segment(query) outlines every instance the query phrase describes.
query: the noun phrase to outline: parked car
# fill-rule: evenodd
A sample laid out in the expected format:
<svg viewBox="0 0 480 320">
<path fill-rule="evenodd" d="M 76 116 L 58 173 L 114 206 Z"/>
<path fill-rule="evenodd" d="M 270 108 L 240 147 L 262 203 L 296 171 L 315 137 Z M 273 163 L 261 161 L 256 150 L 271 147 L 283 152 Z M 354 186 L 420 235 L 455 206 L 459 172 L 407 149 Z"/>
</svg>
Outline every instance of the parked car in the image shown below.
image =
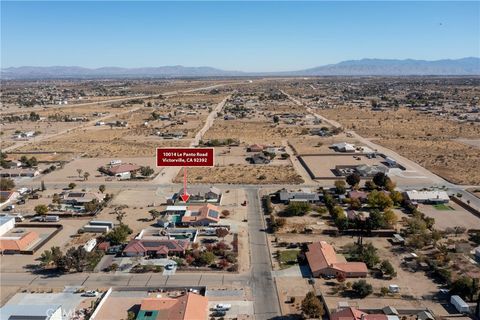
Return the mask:
<svg viewBox="0 0 480 320">
<path fill-rule="evenodd" d="M 165 269 L 168 270 L 173 270 L 175 266 L 174 264 L 167 264 L 166 266 L 165 264 Z"/>
<path fill-rule="evenodd" d="M 231 308 L 231 304 L 217 304 L 214 309 L 217 311 L 227 311 Z"/>
<path fill-rule="evenodd" d="M 82 296 L 87 297 L 96 297 L 98 296 L 98 292 L 97 291 L 93 291 L 93 290 L 91 291 L 87 291 L 82 294 Z"/>
<path fill-rule="evenodd" d="M 213 317 L 222 317 L 226 315 L 226 311 L 215 311 L 210 315 Z"/>
<path fill-rule="evenodd" d="M 25 204 L 26 203 L 25 199 L 20 199 L 15 203 L 18 205 Z"/>
<path fill-rule="evenodd" d="M 4 211 L 10 211 L 14 210 L 15 206 L 16 205 L 10 205 L 6 206 L 3 210 Z"/>
</svg>

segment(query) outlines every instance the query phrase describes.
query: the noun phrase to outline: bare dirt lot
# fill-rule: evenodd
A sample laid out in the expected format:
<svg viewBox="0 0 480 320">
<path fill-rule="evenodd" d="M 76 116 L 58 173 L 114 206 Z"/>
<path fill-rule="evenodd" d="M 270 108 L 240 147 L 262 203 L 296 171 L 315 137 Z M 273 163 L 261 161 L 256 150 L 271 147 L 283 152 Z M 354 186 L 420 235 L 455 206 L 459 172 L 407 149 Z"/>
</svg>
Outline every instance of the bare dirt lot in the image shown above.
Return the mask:
<svg viewBox="0 0 480 320">
<path fill-rule="evenodd" d="M 337 176 L 332 171 L 337 165 L 341 166 L 372 165 L 383 165 L 381 161 L 384 159 L 379 157 L 370 159 L 369 160 L 366 156 L 349 154 L 342 155 L 322 156 L 303 156 L 301 157 L 308 167 L 312 172 L 316 178 L 333 178 Z M 356 159 L 361 158 L 358 160 Z"/>
<path fill-rule="evenodd" d="M 151 156 L 155 154 L 156 147 L 167 146 L 187 146 L 189 141 L 181 140 L 172 140 L 166 141 L 153 136 L 147 139 L 143 137 L 138 137 L 132 136 L 131 131 L 127 128 L 115 128 L 111 129 L 106 127 L 93 127 L 86 130 L 79 130 L 65 134 L 65 135 L 42 141 L 33 145 L 25 146 L 15 151 L 44 151 L 71 152 L 77 154 L 84 154 L 88 157 L 122 157 L 145 156 Z"/>
<path fill-rule="evenodd" d="M 56 170 L 44 176 L 43 180 L 46 182 L 68 183 L 72 182 L 76 183 L 84 180 L 82 175 L 86 172 L 90 173 L 88 180 L 89 182 L 108 183 L 108 181 L 115 181 L 116 179 L 101 173 L 97 170 L 102 166 L 107 166 L 111 160 L 121 160 L 124 165 L 129 163 L 141 166 L 149 166 L 155 170 L 154 176 L 162 169 L 156 167 L 155 158 L 153 154 L 151 157 L 137 158 L 78 158 L 64 165 L 64 168 Z M 77 170 L 81 170 L 80 176 Z"/>
<path fill-rule="evenodd" d="M 480 126 L 472 124 L 460 123 L 421 113 L 404 108 L 388 111 L 376 112 L 366 108 L 350 107 L 338 107 L 333 109 L 318 110 L 319 113 L 327 118 L 338 121 L 344 125 L 346 129 L 352 129 L 365 137 L 375 139 L 375 142 L 392 149 L 404 156 L 411 159 L 435 173 L 453 182 L 463 184 L 480 184 L 480 154 L 475 146 L 471 146 L 452 140 L 457 139 L 478 138 L 480 134 Z"/>
<path fill-rule="evenodd" d="M 452 201 L 445 205 L 452 210 L 440 210 L 436 208 L 432 205 L 426 205 L 420 204 L 418 208 L 420 212 L 425 213 L 426 215 L 435 219 L 435 227 L 441 230 L 458 226 L 464 227 L 467 229 L 480 229 L 480 218 L 477 217 L 464 209 L 457 204 Z"/>
<path fill-rule="evenodd" d="M 218 139 L 224 139 L 229 138 L 238 140 L 244 144 L 267 144 L 279 145 L 286 138 L 301 135 L 302 129 L 297 126 L 291 125 L 276 125 L 262 121 L 255 122 L 253 121 L 248 122 L 237 120 L 217 120 L 211 128 L 206 133 L 204 137 L 205 140 Z"/>
<path fill-rule="evenodd" d="M 258 165 L 254 166 L 248 165 L 230 165 L 226 166 L 218 166 L 210 168 L 206 167 L 188 168 L 189 183 L 221 183 L 244 184 L 278 184 L 282 183 L 299 184 L 303 182 L 303 179 L 299 176 L 291 165 L 273 166 L 275 165 Z M 183 171 L 178 174 L 174 180 L 174 182 L 179 183 L 183 181 Z"/>
</svg>

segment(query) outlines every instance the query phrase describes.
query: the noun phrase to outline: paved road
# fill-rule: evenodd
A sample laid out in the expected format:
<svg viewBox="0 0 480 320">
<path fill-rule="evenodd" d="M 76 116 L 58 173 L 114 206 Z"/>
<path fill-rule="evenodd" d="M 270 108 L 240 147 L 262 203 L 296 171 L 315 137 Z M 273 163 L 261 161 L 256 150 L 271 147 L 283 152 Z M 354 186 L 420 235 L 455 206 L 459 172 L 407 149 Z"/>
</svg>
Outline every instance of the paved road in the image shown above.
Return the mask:
<svg viewBox="0 0 480 320">
<path fill-rule="evenodd" d="M 247 199 L 249 205 L 247 214 L 248 220 L 251 261 L 251 287 L 255 298 L 254 307 L 255 316 L 257 320 L 269 319 L 280 315 L 280 309 L 276 287 L 271 271 L 272 269 L 270 257 L 270 253 L 268 248 L 266 234 L 263 230 L 265 229 L 265 222 L 261 208 L 260 200 L 258 194 L 258 190 L 254 189 L 250 189 L 246 191 Z"/>
</svg>

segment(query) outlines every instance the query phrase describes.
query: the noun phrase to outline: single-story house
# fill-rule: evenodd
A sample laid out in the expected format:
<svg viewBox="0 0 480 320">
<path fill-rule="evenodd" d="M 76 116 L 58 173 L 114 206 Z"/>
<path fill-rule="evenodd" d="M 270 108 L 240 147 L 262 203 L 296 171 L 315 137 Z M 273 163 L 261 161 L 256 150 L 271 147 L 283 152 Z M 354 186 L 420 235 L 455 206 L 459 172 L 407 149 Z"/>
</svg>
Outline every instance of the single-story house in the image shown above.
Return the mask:
<svg viewBox="0 0 480 320">
<path fill-rule="evenodd" d="M 101 168 L 100 172 L 101 171 L 107 173 L 108 175 L 126 179 L 130 178 L 132 173 L 135 173 L 139 171 L 141 167 L 137 165 L 129 163 L 127 164 L 120 164 L 111 166 L 107 168 Z"/>
<path fill-rule="evenodd" d="M 370 165 L 372 166 L 366 165 L 359 165 L 355 167 L 355 172 L 357 173 L 362 177 L 372 177 L 378 173 L 380 172 L 386 174 L 388 173 L 389 169 L 386 167 L 382 165 Z"/>
<path fill-rule="evenodd" d="M 369 218 L 370 214 L 369 212 L 359 212 L 355 210 L 347 210 L 347 219 L 352 221 L 355 220 L 365 221 Z"/>
<path fill-rule="evenodd" d="M 270 157 L 265 156 L 263 153 L 257 153 L 259 154 L 255 154 L 250 157 L 247 158 L 248 161 L 252 164 L 266 164 L 270 163 Z"/>
<path fill-rule="evenodd" d="M 332 312 L 330 316 L 330 320 L 399 320 L 398 315 L 385 313 L 367 313 L 358 309 L 354 307 L 347 307 L 339 309 L 334 312 Z M 385 307 L 381 310 L 384 311 Z"/>
<path fill-rule="evenodd" d="M 218 223 L 220 220 L 220 209 L 214 205 L 208 204 L 207 205 L 194 209 L 187 210 L 181 219 L 181 224 L 187 226 L 204 226 L 209 225 L 213 223 Z"/>
<path fill-rule="evenodd" d="M 7 215 L 3 215 L 1 216 L 0 217 L 0 236 L 1 236 L 11 230 L 15 227 L 15 217 L 13 216 Z"/>
<path fill-rule="evenodd" d="M 262 152 L 264 150 L 264 146 L 258 144 L 254 144 L 247 147 L 247 152 Z"/>
<path fill-rule="evenodd" d="M 63 311 L 61 305 L 37 304 L 8 304 L 1 308 L 0 309 L 0 314 L 2 319 L 9 320 L 24 320 L 28 319 L 33 320 L 63 320 Z"/>
<path fill-rule="evenodd" d="M 434 316 L 429 312 L 427 311 L 422 311 L 417 314 L 417 319 L 420 320 L 435 320 Z"/>
<path fill-rule="evenodd" d="M 211 187 L 201 186 L 192 186 L 187 189 L 187 192 L 190 196 L 188 202 L 203 202 L 220 203 L 221 201 L 222 193 L 220 189 L 212 186 Z M 184 193 L 184 189 L 182 187 L 177 194 L 177 200 Z"/>
<path fill-rule="evenodd" d="M 160 240 L 151 240 L 135 239 L 130 241 L 124 249 L 123 254 L 130 257 L 142 256 L 146 256 L 165 257 L 172 255 L 184 255 L 186 251 L 189 247 L 190 242 L 186 240 L 168 240 L 164 239 Z"/>
<path fill-rule="evenodd" d="M 17 253 L 24 250 L 28 249 L 30 246 L 38 241 L 39 235 L 34 231 L 25 233 L 20 236 L 4 236 L 0 237 L 0 252 L 5 253 Z"/>
<path fill-rule="evenodd" d="M 290 201 L 299 201 L 313 203 L 318 203 L 320 200 L 320 195 L 317 193 L 313 192 L 312 193 L 310 189 L 307 188 L 303 188 L 305 189 L 301 189 L 301 191 L 297 192 L 291 192 L 284 189 L 283 189 L 278 192 L 278 199 L 282 202 L 286 204 L 290 203 Z"/>
<path fill-rule="evenodd" d="M 342 275 L 348 278 L 361 277 L 367 277 L 368 271 L 366 264 L 362 262 L 342 262 L 338 261 L 337 255 L 333 247 L 325 241 L 320 241 L 308 245 L 308 250 L 306 253 L 306 257 L 311 270 L 314 277 L 327 276 L 337 276 Z"/>
<path fill-rule="evenodd" d="M 208 298 L 195 293 L 190 292 L 186 294 L 175 298 L 165 297 L 154 297 L 144 298 L 141 303 L 140 309 L 137 315 L 137 320 L 204 320 L 208 318 Z"/>
<path fill-rule="evenodd" d="M 353 190 L 348 192 L 348 198 L 353 199 L 358 199 L 362 202 L 364 202 L 367 200 L 368 196 L 369 195 L 365 192 L 363 191 Z"/>
<path fill-rule="evenodd" d="M 93 192 L 73 191 L 69 191 L 64 194 L 62 200 L 61 198 L 61 202 L 65 204 L 78 205 L 83 205 L 86 203 L 92 202 L 92 201 L 96 200 L 99 202 L 103 201 L 105 197 L 105 195 L 100 193 Z"/>
<path fill-rule="evenodd" d="M 419 203 L 435 204 L 448 203 L 450 199 L 447 193 L 448 192 L 436 190 L 432 191 L 423 191 L 411 190 L 405 192 L 406 197 L 409 201 Z"/>
<path fill-rule="evenodd" d="M 332 144 L 331 147 L 333 149 L 338 152 L 355 152 L 356 150 L 354 145 L 345 142 L 341 142 L 341 143 Z"/>
</svg>

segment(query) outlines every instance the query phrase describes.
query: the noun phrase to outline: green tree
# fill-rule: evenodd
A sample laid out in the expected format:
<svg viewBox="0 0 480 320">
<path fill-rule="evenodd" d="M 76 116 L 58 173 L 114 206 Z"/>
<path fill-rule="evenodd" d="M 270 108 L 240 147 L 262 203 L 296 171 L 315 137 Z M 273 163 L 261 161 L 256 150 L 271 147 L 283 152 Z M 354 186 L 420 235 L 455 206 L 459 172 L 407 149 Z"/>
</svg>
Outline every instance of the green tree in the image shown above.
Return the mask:
<svg viewBox="0 0 480 320">
<path fill-rule="evenodd" d="M 358 297 L 363 298 L 364 298 L 373 293 L 373 287 L 368 283 L 364 280 L 360 280 L 358 281 L 357 281 L 352 284 L 352 289 Z"/>
<path fill-rule="evenodd" d="M 106 186 L 102 184 L 102 185 L 99 186 L 99 191 L 103 194 L 106 189 Z"/>
<path fill-rule="evenodd" d="M 361 177 L 356 173 L 352 173 L 346 177 L 346 181 L 351 187 L 355 187 L 356 186 L 360 183 Z"/>
<path fill-rule="evenodd" d="M 311 206 L 309 203 L 303 202 L 292 202 L 291 201 L 285 210 L 285 215 L 290 216 L 302 216 L 306 214 L 307 212 L 311 211 Z"/>
<path fill-rule="evenodd" d="M 323 305 L 319 298 L 316 296 L 314 292 L 308 292 L 304 299 L 302 301 L 301 305 L 301 309 L 304 315 L 309 318 L 321 318 L 324 314 L 324 310 Z"/>
<path fill-rule="evenodd" d="M 381 209 L 379 210 L 384 210 L 393 206 L 393 202 L 389 196 L 384 192 L 380 192 L 376 190 L 373 190 L 373 191 L 369 193 L 367 200 L 368 204 L 372 207 L 377 207 Z"/>
<path fill-rule="evenodd" d="M 466 276 L 462 276 L 453 282 L 450 287 L 450 293 L 453 295 L 458 295 L 467 300 L 473 301 L 474 297 L 478 291 L 478 282 L 476 283 L 473 281 L 475 280 L 470 277 Z"/>
<path fill-rule="evenodd" d="M 394 226 L 396 223 L 398 219 L 396 214 L 395 214 L 393 210 L 389 209 L 388 209 L 384 211 L 383 215 L 385 223 L 389 226 Z"/>
<path fill-rule="evenodd" d="M 391 277 L 395 277 L 397 274 L 392 264 L 387 260 L 383 260 L 381 263 L 380 268 L 384 274 L 385 274 Z"/>
<path fill-rule="evenodd" d="M 403 201 L 403 196 L 401 192 L 393 190 L 392 192 L 391 190 L 390 197 L 391 199 L 395 205 L 400 205 Z"/>
<path fill-rule="evenodd" d="M 141 175 L 146 177 L 151 176 L 154 172 L 154 170 L 149 166 L 142 166 L 140 169 L 140 171 Z"/>
<path fill-rule="evenodd" d="M 67 264 L 67 269 L 69 270 L 73 269 L 78 272 L 83 272 L 87 266 L 88 264 L 88 254 L 84 248 L 82 247 L 84 246 L 80 246 L 76 248 L 71 248 L 66 252 L 65 256 Z"/>
<path fill-rule="evenodd" d="M 336 189 L 336 193 L 339 194 L 345 194 L 346 190 L 346 184 L 344 180 L 336 180 L 334 183 Z"/>
<path fill-rule="evenodd" d="M 161 212 L 155 209 L 153 209 L 149 211 L 150 214 L 152 218 L 152 220 L 158 219 L 161 215 Z"/>
<path fill-rule="evenodd" d="M 13 180 L 9 178 L 0 178 L 0 190 L 3 191 L 9 191 L 15 188 L 15 184 Z"/>
<path fill-rule="evenodd" d="M 195 263 L 200 266 L 205 266 L 210 265 L 214 262 L 216 257 L 215 256 L 212 252 L 208 251 L 203 251 L 205 252 L 200 253 L 197 259 L 195 259 Z"/>
<path fill-rule="evenodd" d="M 379 172 L 375 174 L 372 180 L 377 186 L 382 187 L 382 188 L 386 186 L 388 181 L 390 178 L 385 174 L 381 172 Z"/>
<path fill-rule="evenodd" d="M 36 206 L 35 205 L 34 211 L 39 215 L 43 215 L 47 214 L 49 210 L 47 206 L 43 204 L 41 204 Z"/>
<path fill-rule="evenodd" d="M 87 181 L 90 175 L 90 173 L 88 172 L 84 172 L 83 177 L 85 181 Z"/>
<path fill-rule="evenodd" d="M 75 189 L 76 185 L 74 182 L 70 182 L 72 183 L 69 183 L 68 188 L 71 189 Z"/>
<path fill-rule="evenodd" d="M 116 227 L 112 230 L 105 236 L 106 240 L 110 242 L 113 245 L 118 245 L 123 243 L 127 240 L 128 236 L 128 235 L 132 233 L 132 230 L 125 224 L 120 224 L 120 225 Z"/>
<path fill-rule="evenodd" d="M 84 207 L 86 212 L 92 213 L 97 211 L 101 206 L 101 205 L 97 199 L 95 199 L 89 202 L 85 203 Z"/>
<path fill-rule="evenodd" d="M 136 315 L 135 312 L 131 311 L 128 311 L 127 314 L 127 320 L 134 320 L 136 319 Z"/>
<path fill-rule="evenodd" d="M 375 190 L 378 188 L 376 184 L 373 181 L 369 180 L 365 182 L 365 188 L 370 191 Z"/>
</svg>

